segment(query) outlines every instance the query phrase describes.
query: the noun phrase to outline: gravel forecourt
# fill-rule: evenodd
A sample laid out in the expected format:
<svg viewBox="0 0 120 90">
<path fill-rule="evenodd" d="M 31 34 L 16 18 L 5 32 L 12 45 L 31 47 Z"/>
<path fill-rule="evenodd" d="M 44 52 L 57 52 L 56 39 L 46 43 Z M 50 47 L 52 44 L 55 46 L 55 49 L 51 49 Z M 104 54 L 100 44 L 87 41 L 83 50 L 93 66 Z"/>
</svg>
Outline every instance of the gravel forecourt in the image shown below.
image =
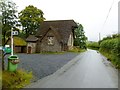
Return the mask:
<svg viewBox="0 0 120 90">
<path fill-rule="evenodd" d="M 18 68 L 21 69 L 21 68 L 26 70 L 27 71 L 32 71 L 35 78 L 34 79 L 32 82 L 34 82 L 46 76 L 53 74 L 55 72 L 71 60 L 79 54 L 80 53 L 73 53 L 67 52 L 69 53 L 59 54 L 16 54 L 18 55 L 20 59 L 20 63 L 18 64 Z M 7 67 L 7 60 L 8 62 L 7 57 L 9 56 L 4 57 L 7 59 L 5 61 L 6 65 Z"/>
</svg>

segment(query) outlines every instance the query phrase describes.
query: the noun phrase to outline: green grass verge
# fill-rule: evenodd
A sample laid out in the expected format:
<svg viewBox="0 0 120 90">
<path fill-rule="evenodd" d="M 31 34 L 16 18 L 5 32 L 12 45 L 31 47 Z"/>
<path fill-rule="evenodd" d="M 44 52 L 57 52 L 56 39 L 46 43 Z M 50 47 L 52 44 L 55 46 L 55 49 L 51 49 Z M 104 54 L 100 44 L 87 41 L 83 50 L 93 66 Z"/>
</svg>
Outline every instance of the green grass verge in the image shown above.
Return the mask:
<svg viewBox="0 0 120 90">
<path fill-rule="evenodd" d="M 106 51 L 101 51 L 99 50 L 101 54 L 105 56 L 109 62 L 110 60 L 112 64 L 118 69 L 120 69 L 120 65 L 119 58 L 112 54 L 107 52 L 108 51 L 104 52 Z"/>
<path fill-rule="evenodd" d="M 82 49 L 78 47 L 73 47 L 73 49 L 68 51 L 68 52 L 72 52 L 76 53 L 85 52 L 87 50 L 83 49 Z"/>
<path fill-rule="evenodd" d="M 82 48 L 76 47 L 74 46 L 72 50 L 61 52 L 47 52 L 35 53 L 36 54 L 63 54 L 68 52 L 72 52 L 76 53 L 85 52 L 87 50 L 83 49 L 80 49 Z"/>
<path fill-rule="evenodd" d="M 97 50 L 99 50 L 99 48 L 95 47 L 97 48 L 93 47 L 88 47 L 88 49 Z"/>
<path fill-rule="evenodd" d="M 66 52 L 42 52 L 39 54 L 64 54 Z"/>
<path fill-rule="evenodd" d="M 18 89 L 22 88 L 27 85 L 30 84 L 31 80 L 33 77 L 32 72 L 27 72 L 23 70 L 18 70 L 15 72 L 3 71 L 2 74 L 2 88 L 7 88 L 7 90 L 10 89 L 8 90 L 16 89 L 14 88 Z"/>
<path fill-rule="evenodd" d="M 2 86 L 2 70 L 0 70 L 0 89 Z"/>
</svg>

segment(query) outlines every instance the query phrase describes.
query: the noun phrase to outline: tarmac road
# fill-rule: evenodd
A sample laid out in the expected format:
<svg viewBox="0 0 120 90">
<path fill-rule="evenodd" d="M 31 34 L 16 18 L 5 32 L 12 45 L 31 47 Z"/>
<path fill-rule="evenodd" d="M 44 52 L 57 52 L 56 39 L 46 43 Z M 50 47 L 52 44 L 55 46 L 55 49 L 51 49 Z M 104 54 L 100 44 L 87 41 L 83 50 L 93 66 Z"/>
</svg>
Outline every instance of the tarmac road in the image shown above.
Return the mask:
<svg viewBox="0 0 120 90">
<path fill-rule="evenodd" d="M 17 53 L 17 54 L 20 60 L 20 63 L 18 65 L 18 69 L 22 69 L 29 72 L 30 70 L 30 72 L 32 71 L 34 78 L 32 81 L 32 82 L 36 82 L 38 80 L 54 73 L 59 69 L 69 62 L 70 61 L 75 57 L 78 55 L 79 55 L 79 53 L 65 52 L 67 53 L 55 54 L 33 54 Z M 6 55 L 5 60 L 5 64 L 7 70 L 7 65 L 8 61 L 7 59 L 9 55 Z"/>
<path fill-rule="evenodd" d="M 110 62 L 106 60 L 107 59 L 100 54 L 93 50 L 89 50 L 79 55 L 68 63 L 56 72 L 53 74 L 42 79 L 38 80 L 38 82 L 32 84 L 26 87 L 27 88 L 118 88 L 118 73 L 117 69 L 114 68 Z"/>
</svg>

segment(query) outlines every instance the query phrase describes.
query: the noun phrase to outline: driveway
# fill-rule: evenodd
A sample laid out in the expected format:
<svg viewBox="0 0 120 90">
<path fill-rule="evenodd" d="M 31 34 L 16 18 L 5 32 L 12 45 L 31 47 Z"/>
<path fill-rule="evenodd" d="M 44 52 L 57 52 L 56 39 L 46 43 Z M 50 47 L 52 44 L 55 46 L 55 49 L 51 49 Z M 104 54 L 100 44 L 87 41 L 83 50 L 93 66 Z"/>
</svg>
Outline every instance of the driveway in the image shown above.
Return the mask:
<svg viewBox="0 0 120 90">
<path fill-rule="evenodd" d="M 18 55 L 20 59 L 20 63 L 18 64 L 18 68 L 21 69 L 21 68 L 26 70 L 28 71 L 32 71 L 35 78 L 34 81 L 35 81 L 49 75 L 54 73 L 55 72 L 70 61 L 71 60 L 79 54 L 77 53 L 66 53 L 62 54 L 16 54 Z M 7 57 L 9 56 L 6 56 L 5 59 L 6 63 L 5 61 L 5 65 L 7 65 Z"/>
<path fill-rule="evenodd" d="M 88 51 L 84 53 L 79 55 L 59 70 L 52 75 L 49 76 L 42 79 L 35 83 L 34 83 L 27 87 L 28 88 L 118 88 L 118 73 L 117 69 L 115 69 L 109 61 L 107 61 L 105 57 L 104 57 L 100 54 L 93 50 L 88 50 Z M 113 89 L 116 90 L 118 89 Z"/>
</svg>

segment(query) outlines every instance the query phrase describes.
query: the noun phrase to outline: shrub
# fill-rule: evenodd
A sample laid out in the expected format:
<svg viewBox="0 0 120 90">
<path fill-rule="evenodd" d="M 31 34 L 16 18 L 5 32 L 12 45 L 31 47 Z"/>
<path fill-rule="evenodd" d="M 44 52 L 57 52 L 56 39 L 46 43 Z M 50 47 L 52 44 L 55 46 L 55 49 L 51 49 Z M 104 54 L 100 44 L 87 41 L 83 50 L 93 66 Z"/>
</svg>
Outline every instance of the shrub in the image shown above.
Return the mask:
<svg viewBox="0 0 120 90">
<path fill-rule="evenodd" d="M 2 83 L 2 70 L 0 70 L 0 90 L 2 86 L 1 87 Z"/>
<path fill-rule="evenodd" d="M 73 49 L 68 51 L 69 52 L 76 52 L 77 53 L 86 51 L 84 50 L 86 49 L 82 49 L 78 46 L 74 46 Z"/>
<path fill-rule="evenodd" d="M 23 70 L 19 70 L 15 72 L 3 71 L 2 74 L 2 88 L 6 88 L 10 89 L 14 88 L 18 88 L 18 89 L 23 87 L 28 84 L 30 84 L 30 82 L 33 76 L 32 77 L 32 72 L 26 72 Z"/>
<path fill-rule="evenodd" d="M 99 51 L 104 55 L 110 60 L 111 60 L 112 63 L 118 68 L 120 68 L 120 42 L 119 38 L 114 36 L 113 38 L 104 40 L 101 42 Z"/>
<path fill-rule="evenodd" d="M 88 48 L 98 50 L 99 48 L 99 43 L 97 42 L 88 42 L 87 45 Z"/>
</svg>

